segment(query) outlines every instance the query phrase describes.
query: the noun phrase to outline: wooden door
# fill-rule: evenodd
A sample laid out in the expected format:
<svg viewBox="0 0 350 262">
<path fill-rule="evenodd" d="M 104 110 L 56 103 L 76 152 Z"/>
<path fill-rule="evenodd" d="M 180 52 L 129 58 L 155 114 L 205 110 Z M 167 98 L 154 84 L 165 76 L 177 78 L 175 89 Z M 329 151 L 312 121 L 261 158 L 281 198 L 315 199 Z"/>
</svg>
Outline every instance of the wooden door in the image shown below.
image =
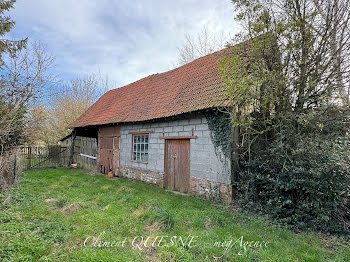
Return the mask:
<svg viewBox="0 0 350 262">
<path fill-rule="evenodd" d="M 190 139 L 177 139 L 173 140 L 165 140 L 165 172 L 164 187 L 167 189 L 181 192 L 185 193 L 189 192 L 190 182 Z"/>
<path fill-rule="evenodd" d="M 101 127 L 99 134 L 99 148 L 100 152 L 99 159 L 100 172 L 106 174 L 110 171 L 113 171 L 114 176 L 119 174 L 120 158 L 120 126 L 110 126 L 108 127 Z"/>
</svg>

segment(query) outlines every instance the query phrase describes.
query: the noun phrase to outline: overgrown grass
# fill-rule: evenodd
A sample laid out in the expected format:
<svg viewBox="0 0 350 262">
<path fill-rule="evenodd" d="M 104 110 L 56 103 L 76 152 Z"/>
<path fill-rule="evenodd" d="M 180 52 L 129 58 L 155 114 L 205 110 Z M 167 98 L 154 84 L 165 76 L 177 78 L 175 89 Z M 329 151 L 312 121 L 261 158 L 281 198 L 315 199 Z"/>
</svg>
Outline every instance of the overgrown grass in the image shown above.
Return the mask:
<svg viewBox="0 0 350 262">
<path fill-rule="evenodd" d="M 227 207 L 223 207 L 212 202 L 167 192 L 160 188 L 122 179 L 109 179 L 103 176 L 86 174 L 81 170 L 52 169 L 27 172 L 20 183 L 1 194 L 0 261 L 350 261 L 350 245 L 344 240 L 312 234 L 297 234 L 271 224 L 267 221 L 234 213 Z M 167 236 L 160 246 L 150 246 L 144 247 L 140 245 L 140 236 Z M 104 232 L 100 240 L 119 243 L 119 247 L 93 247 L 90 237 L 84 247 L 84 241 L 89 236 L 96 237 Z M 243 241 L 268 241 L 267 246 L 249 248 L 245 251 L 239 244 L 243 236 Z M 216 241 L 230 241 L 234 245 L 225 252 L 225 249 L 214 245 Z M 174 236 L 184 237 L 184 247 L 181 241 L 175 241 L 173 246 L 169 239 Z M 196 237 L 190 247 L 186 245 L 189 235 Z M 137 236 L 136 246 L 132 248 L 132 240 Z M 124 246 L 120 243 L 125 239 Z"/>
</svg>

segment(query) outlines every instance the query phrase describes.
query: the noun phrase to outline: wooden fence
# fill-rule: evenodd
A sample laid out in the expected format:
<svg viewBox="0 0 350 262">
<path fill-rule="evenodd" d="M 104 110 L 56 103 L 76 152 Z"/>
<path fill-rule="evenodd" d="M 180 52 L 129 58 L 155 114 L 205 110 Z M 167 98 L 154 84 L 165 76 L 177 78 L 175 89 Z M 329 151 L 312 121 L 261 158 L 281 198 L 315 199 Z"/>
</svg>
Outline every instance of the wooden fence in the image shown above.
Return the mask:
<svg viewBox="0 0 350 262">
<path fill-rule="evenodd" d="M 68 166 L 69 165 L 70 149 L 67 147 L 62 147 L 58 145 L 52 146 L 27 146 L 19 148 L 19 162 L 23 167 L 24 170 L 27 170 L 37 168 L 52 168 Z"/>
<path fill-rule="evenodd" d="M 74 162 L 79 164 L 80 167 L 91 170 L 96 171 L 97 169 L 97 139 L 95 138 L 77 136 L 75 139 L 73 160 Z"/>
<path fill-rule="evenodd" d="M 24 170 L 43 168 L 47 168 L 68 167 L 70 163 L 71 152 L 72 148 L 70 145 L 66 147 L 58 145 L 51 146 L 24 146 L 13 149 L 11 152 L 7 152 L 0 155 L 0 190 L 8 187 L 16 181 L 19 174 Z M 97 171 L 97 156 L 98 158 L 97 142 L 97 138 L 81 137 L 77 136 L 75 140 L 73 151 L 73 163 L 78 163 L 78 167 L 88 169 L 93 171 Z"/>
<path fill-rule="evenodd" d="M 65 167 L 70 164 L 71 149 L 72 150 L 71 146 L 66 146 L 54 145 L 52 146 L 26 146 L 18 148 L 19 159 L 17 162 L 17 164 L 22 166 L 23 170 L 26 170 L 38 168 L 48 168 Z M 78 163 L 78 166 L 87 169 L 93 170 L 97 170 L 97 138 L 81 137 L 77 136 L 75 139 L 73 151 L 73 163 Z"/>
</svg>

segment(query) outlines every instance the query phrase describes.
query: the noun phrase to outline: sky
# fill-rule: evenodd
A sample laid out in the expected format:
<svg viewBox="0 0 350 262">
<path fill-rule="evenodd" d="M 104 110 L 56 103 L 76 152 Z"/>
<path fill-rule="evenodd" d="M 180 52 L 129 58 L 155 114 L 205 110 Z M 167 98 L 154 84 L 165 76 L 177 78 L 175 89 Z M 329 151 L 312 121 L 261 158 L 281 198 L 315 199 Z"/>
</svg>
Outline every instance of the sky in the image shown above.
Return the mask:
<svg viewBox="0 0 350 262">
<path fill-rule="evenodd" d="M 56 61 L 54 71 L 63 79 L 68 80 L 75 77 L 98 72 L 109 77 L 116 87 L 122 86 L 154 73 L 159 73 L 172 69 L 178 58 L 178 49 L 184 41 L 185 33 L 194 36 L 207 27 L 209 32 L 213 35 L 233 36 L 239 29 L 234 20 L 234 9 L 230 0 L 142 0 L 129 1 L 119 0 L 29 0 L 17 0 L 15 7 L 9 14 L 16 23 L 15 28 L 8 34 L 8 38 L 17 39 L 28 37 L 30 41 L 40 40 L 55 57 Z"/>
</svg>

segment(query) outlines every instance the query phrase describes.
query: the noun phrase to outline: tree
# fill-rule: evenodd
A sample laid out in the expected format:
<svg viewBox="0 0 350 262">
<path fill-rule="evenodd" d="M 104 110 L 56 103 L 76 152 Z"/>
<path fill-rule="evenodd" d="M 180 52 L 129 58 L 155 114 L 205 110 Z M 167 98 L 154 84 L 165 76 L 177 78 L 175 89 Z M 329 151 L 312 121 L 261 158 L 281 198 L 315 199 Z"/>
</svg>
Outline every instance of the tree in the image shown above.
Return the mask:
<svg viewBox="0 0 350 262">
<path fill-rule="evenodd" d="M 43 145 L 47 144 L 47 141 L 50 141 L 49 133 L 47 131 L 49 127 L 48 125 L 49 115 L 50 117 L 49 112 L 47 108 L 47 105 L 43 104 L 41 105 L 30 107 L 27 113 L 26 122 L 26 135 L 28 138 L 27 143 L 30 144 L 39 145 Z"/>
<path fill-rule="evenodd" d="M 345 103 L 349 104 L 350 90 L 346 90 L 346 84 L 343 80 L 349 79 L 349 70 L 346 69 L 349 67 L 349 59 L 350 51 L 349 53 L 350 15 L 350 5 L 349 1 L 335 0 L 322 3 L 318 0 L 312 0 L 317 10 L 320 15 L 323 24 L 329 25 L 331 33 L 330 34 L 329 44 L 331 49 L 331 54 L 334 60 L 334 67 L 336 71 L 336 83 L 340 92 L 340 97 Z M 350 84 L 348 84 L 348 89 L 350 88 Z M 318 31 L 315 32 L 319 33 Z"/>
<path fill-rule="evenodd" d="M 23 48 L 26 44 L 26 40 L 12 41 L 5 39 L 0 39 L 0 67 L 2 71 L 0 82 L 0 155 L 4 151 L 9 149 L 18 143 L 22 137 L 23 131 L 23 121 L 25 114 L 25 105 L 30 96 L 28 89 L 29 85 L 25 84 L 22 88 L 14 87 L 12 82 L 4 76 L 4 65 L 3 54 L 13 54 Z M 9 1 L 1 1 L 0 6 L 0 36 L 3 36 L 13 28 L 15 22 L 9 17 L 4 14 L 12 8 L 15 2 L 16 1 L 13 0 Z"/>
<path fill-rule="evenodd" d="M 9 16 L 5 15 L 5 11 L 6 12 L 12 9 L 16 0 L 10 0 L 6 1 L 1 1 L 0 4 L 0 36 L 4 36 L 6 33 L 10 32 L 13 27 L 14 27 L 15 23 Z M 26 44 L 26 40 L 13 41 L 6 39 L 0 39 L 0 65 L 2 61 L 2 54 L 5 52 L 10 52 L 22 49 Z"/>
<path fill-rule="evenodd" d="M 339 233 L 349 232 L 350 222 L 348 201 L 350 177 L 350 168 L 348 164 L 348 156 L 344 152 L 350 141 L 348 133 L 350 111 L 339 106 L 344 98 L 344 87 L 349 81 L 349 3 L 341 0 L 326 1 L 306 0 L 277 1 L 263 0 L 233 0 L 237 13 L 236 19 L 242 23 L 244 30 L 239 36 L 246 41 L 233 47 L 234 54 L 226 57 L 221 61 L 219 69 L 228 90 L 227 94 L 232 106 L 229 110 L 234 125 L 235 137 L 232 152 L 233 160 L 239 164 L 234 173 L 236 188 L 245 204 L 269 214 L 283 222 L 304 229 L 305 227 Z"/>
<path fill-rule="evenodd" d="M 217 35 L 210 31 L 207 26 L 204 26 L 200 33 L 199 32 L 196 36 L 192 36 L 186 32 L 184 36 L 185 39 L 182 46 L 178 47 L 179 58 L 178 59 L 178 65 L 183 65 L 192 61 L 195 59 L 209 54 L 224 48 L 230 37 L 224 36 L 223 32 Z"/>
<path fill-rule="evenodd" d="M 70 83 L 65 85 L 61 88 L 60 92 L 53 96 L 48 109 L 49 116 L 47 120 L 46 128 L 45 143 L 49 144 L 56 143 L 60 139 L 64 137 L 70 133 L 68 126 L 74 122 L 79 117 L 103 94 L 110 89 L 112 84 L 107 77 L 103 78 L 100 74 L 91 74 L 83 77 L 72 79 Z"/>
<path fill-rule="evenodd" d="M 238 11 L 237 20 L 243 23 L 246 30 L 245 39 L 251 39 L 265 33 L 271 33 L 278 46 L 283 74 L 283 80 L 286 87 L 290 92 L 288 99 L 292 102 L 293 110 L 299 110 L 318 106 L 325 103 L 333 102 L 334 97 L 342 90 L 348 74 L 350 32 L 349 31 L 349 14 L 348 1 L 337 0 L 333 1 L 324 1 L 320 3 L 316 0 L 271 1 L 267 0 L 254 0 L 250 1 L 232 0 Z"/>
<path fill-rule="evenodd" d="M 20 104 L 26 104 L 30 106 L 34 104 L 42 103 L 41 99 L 46 99 L 53 94 L 54 87 L 58 81 L 58 77 L 50 71 L 53 69 L 55 61 L 55 57 L 49 53 L 46 46 L 41 41 L 35 41 L 26 45 L 26 47 L 19 50 L 14 50 L 9 52 L 4 56 L 2 68 L 2 79 L 9 83 L 6 91 L 8 94 L 17 90 L 21 90 L 21 94 L 17 97 L 17 101 L 21 100 Z"/>
<path fill-rule="evenodd" d="M 57 77 L 51 73 L 55 58 L 49 53 L 44 45 L 40 42 L 33 42 L 19 50 L 14 50 L 9 52 L 3 56 L 2 74 L 1 79 L 3 83 L 1 92 L 3 99 L 7 106 L 5 110 L 10 110 L 3 114 L 2 123 L 8 135 L 11 134 L 10 129 L 14 128 L 21 131 L 15 136 L 19 139 L 16 143 L 23 142 L 32 143 L 38 132 L 33 132 L 34 126 L 38 127 L 42 124 L 34 121 L 41 121 L 37 114 L 43 107 L 43 101 L 47 101 L 52 93 L 53 88 L 57 81 Z M 22 120 L 18 122 L 19 126 L 15 124 L 14 120 L 20 111 Z"/>
<path fill-rule="evenodd" d="M 278 117 L 291 113 L 301 113 L 307 110 L 330 104 L 339 103 L 339 93 L 344 99 L 344 85 L 349 82 L 349 44 L 350 40 L 349 23 L 350 10 L 346 1 L 342 2 L 338 0 L 319 3 L 315 0 L 274 1 L 266 0 L 253 0 L 249 1 L 233 0 L 238 12 L 236 19 L 241 22 L 245 31 L 241 32 L 240 39 L 247 39 L 246 43 L 235 46 L 236 54 L 223 60 L 220 67 L 225 82 L 228 88 L 228 94 L 233 103 L 232 117 L 236 126 L 241 126 L 243 132 L 249 132 L 243 137 L 255 142 L 256 137 L 250 138 L 251 135 L 258 136 L 275 128 L 271 123 L 278 124 Z M 257 127 L 257 118 L 263 124 Z"/>
</svg>

